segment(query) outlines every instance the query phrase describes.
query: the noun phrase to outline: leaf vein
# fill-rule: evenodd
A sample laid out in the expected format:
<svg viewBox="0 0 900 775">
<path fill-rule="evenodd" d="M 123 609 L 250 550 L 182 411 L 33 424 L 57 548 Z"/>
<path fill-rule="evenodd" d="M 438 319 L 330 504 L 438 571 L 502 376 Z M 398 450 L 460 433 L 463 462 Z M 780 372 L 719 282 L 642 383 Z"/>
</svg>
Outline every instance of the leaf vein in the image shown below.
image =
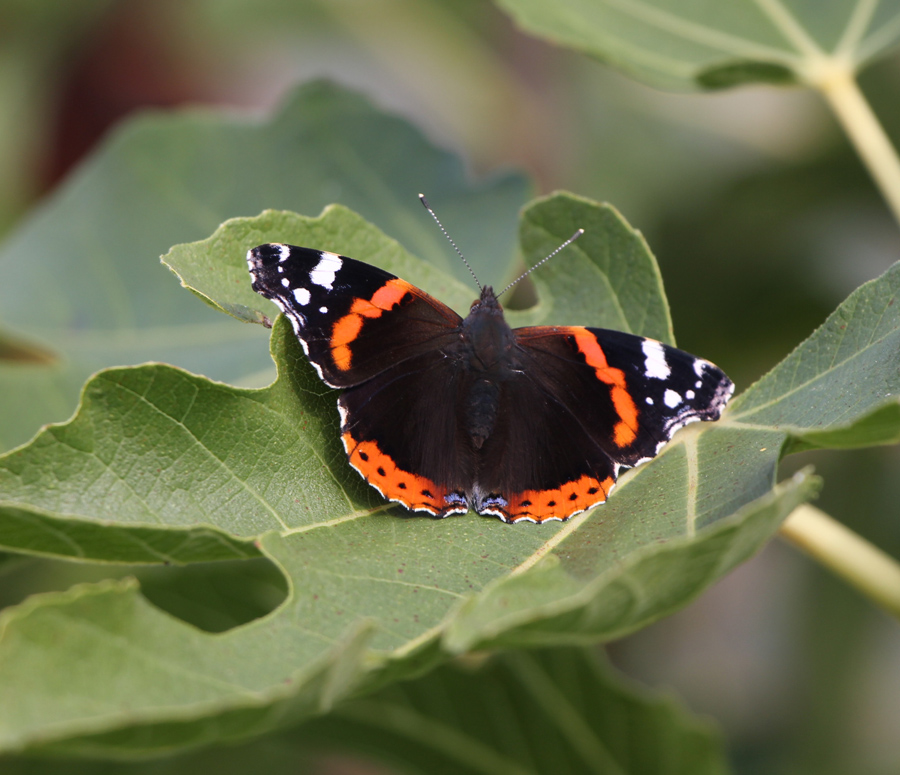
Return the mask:
<svg viewBox="0 0 900 775">
<path fill-rule="evenodd" d="M 786 40 L 795 46 L 799 52 L 810 58 L 820 58 L 825 54 L 780 0 L 754 0 L 755 3 L 769 19 L 777 30 L 782 33 Z"/>
<path fill-rule="evenodd" d="M 201 442 L 199 438 L 185 423 L 164 411 L 150 400 L 146 395 L 140 393 L 121 383 L 116 383 L 120 388 L 132 394 L 137 398 L 143 401 L 151 410 L 168 419 L 173 423 L 181 427 L 197 444 L 200 450 L 206 453 L 209 459 L 213 461 L 270 513 L 283 530 L 288 529 L 288 525 L 284 522 L 272 506 L 257 492 L 244 481 L 240 479 L 230 467 Z"/>
<path fill-rule="evenodd" d="M 762 44 L 700 24 L 650 6 L 638 0 L 607 0 L 608 4 L 635 18 L 694 43 L 699 43 L 726 53 L 738 54 L 751 58 L 758 58 L 781 62 L 787 65 L 797 66 L 798 60 L 788 52 Z M 756 0 L 757 4 L 767 0 Z"/>
<path fill-rule="evenodd" d="M 879 4 L 879 0 L 859 0 L 849 15 L 847 23 L 834 51 L 834 56 L 843 57 L 858 47 L 868 28 L 875 10 Z"/>
<path fill-rule="evenodd" d="M 451 596 L 458 599 L 462 599 L 467 596 L 447 589 L 446 589 L 422 583 L 414 582 L 410 582 L 398 579 L 391 579 L 361 574 L 362 575 L 344 573 L 323 568 L 318 568 L 316 573 L 354 581 L 360 581 L 380 583 L 407 587 L 429 591 L 433 591 Z"/>
<path fill-rule="evenodd" d="M 900 11 L 891 20 L 881 25 L 879 29 L 861 42 L 858 48 L 855 60 L 858 63 L 873 57 L 875 53 L 895 44 L 897 38 L 900 33 Z"/>
</svg>

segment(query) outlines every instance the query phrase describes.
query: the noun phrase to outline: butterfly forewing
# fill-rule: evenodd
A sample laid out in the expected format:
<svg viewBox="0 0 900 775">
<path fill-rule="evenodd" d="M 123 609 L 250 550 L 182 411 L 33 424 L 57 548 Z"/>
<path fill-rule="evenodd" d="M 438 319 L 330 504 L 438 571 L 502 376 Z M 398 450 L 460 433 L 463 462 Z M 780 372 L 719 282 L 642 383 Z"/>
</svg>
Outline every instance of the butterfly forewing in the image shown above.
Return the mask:
<svg viewBox="0 0 900 775">
<path fill-rule="evenodd" d="M 326 383 L 333 387 L 344 387 L 361 383 L 396 363 L 439 347 L 461 323 L 461 318 L 448 307 L 414 286 L 379 268 L 338 254 L 281 244 L 266 244 L 250 250 L 247 259 L 255 290 L 276 303 L 289 319 L 310 360 Z M 399 339 L 394 334 L 401 319 L 405 335 Z"/>
</svg>

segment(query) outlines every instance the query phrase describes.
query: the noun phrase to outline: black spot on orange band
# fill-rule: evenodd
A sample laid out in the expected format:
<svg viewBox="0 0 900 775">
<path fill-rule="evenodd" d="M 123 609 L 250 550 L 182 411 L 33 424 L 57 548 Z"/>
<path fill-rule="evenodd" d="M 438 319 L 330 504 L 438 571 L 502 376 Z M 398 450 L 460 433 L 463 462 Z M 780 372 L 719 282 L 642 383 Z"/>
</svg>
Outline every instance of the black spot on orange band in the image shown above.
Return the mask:
<svg viewBox="0 0 900 775">
<path fill-rule="evenodd" d="M 387 499 L 401 504 L 410 510 L 427 512 L 438 518 L 468 511 L 468 505 L 461 493 L 439 485 L 427 478 L 401 469 L 390 456 L 382 452 L 376 441 L 358 441 L 348 432 L 343 432 L 342 440 L 351 465 L 374 487 Z"/>
<path fill-rule="evenodd" d="M 510 523 L 525 521 L 540 523 L 550 520 L 563 520 L 605 501 L 616 480 L 611 476 L 602 481 L 584 474 L 578 479 L 565 483 L 560 488 L 545 490 L 529 490 L 507 497 L 505 506 L 500 506 L 495 499 L 491 499 L 490 505 L 480 512 L 493 514 Z"/>
</svg>

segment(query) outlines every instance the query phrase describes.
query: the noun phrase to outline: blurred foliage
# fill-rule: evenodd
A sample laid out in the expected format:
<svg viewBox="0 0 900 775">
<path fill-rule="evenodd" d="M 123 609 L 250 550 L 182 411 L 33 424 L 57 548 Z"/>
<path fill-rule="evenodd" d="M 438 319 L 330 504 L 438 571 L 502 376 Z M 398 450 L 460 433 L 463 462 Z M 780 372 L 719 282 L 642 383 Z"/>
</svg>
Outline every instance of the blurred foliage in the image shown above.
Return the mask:
<svg viewBox="0 0 900 775">
<path fill-rule="evenodd" d="M 900 236 L 873 185 L 824 107 L 808 92 L 757 87 L 713 95 L 664 95 L 604 69 L 601 65 L 526 37 L 491 5 L 473 0 L 387 0 L 372 5 L 345 0 L 155 0 L 1 0 L 0 40 L 0 229 L 8 228 L 40 191 L 45 191 L 116 120 L 136 108 L 193 101 L 268 110 L 290 84 L 324 74 L 365 90 L 388 108 L 415 118 L 437 141 L 462 150 L 478 172 L 517 164 L 536 176 L 543 192 L 560 186 L 615 205 L 647 236 L 662 267 L 680 346 L 715 360 L 744 387 L 784 356 L 858 284 L 879 274 L 900 256 Z M 804 558 L 775 546 L 690 609 L 615 646 L 615 658 L 633 674 L 676 687 L 696 710 L 713 710 L 724 723 L 739 773 L 886 773 L 897 770 L 896 724 L 900 686 L 898 633 L 862 600 Z M 847 453 L 805 453 L 827 484 L 818 505 L 895 556 L 900 555 L 900 491 L 897 449 Z M 19 600 L 16 590 L 59 589 L 97 573 L 88 566 L 0 557 L 5 604 Z M 860 82 L 889 135 L 900 138 L 900 61 L 895 55 L 866 71 Z M 739 671 L 769 676 L 753 691 L 729 693 L 725 676 Z M 704 647 L 707 642 L 721 645 L 714 659 Z"/>
</svg>

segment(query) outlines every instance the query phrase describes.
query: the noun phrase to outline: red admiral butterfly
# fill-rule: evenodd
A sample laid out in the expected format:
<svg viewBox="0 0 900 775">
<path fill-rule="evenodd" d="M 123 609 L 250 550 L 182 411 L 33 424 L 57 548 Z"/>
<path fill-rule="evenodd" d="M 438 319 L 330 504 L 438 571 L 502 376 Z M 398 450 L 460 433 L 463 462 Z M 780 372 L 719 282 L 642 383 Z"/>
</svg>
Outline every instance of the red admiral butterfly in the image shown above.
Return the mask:
<svg viewBox="0 0 900 775">
<path fill-rule="evenodd" d="M 254 290 L 277 304 L 290 321 L 311 363 L 328 386 L 343 389 L 338 401 L 342 439 L 350 464 L 385 498 L 438 518 L 469 511 L 498 517 L 505 522 L 564 520 L 606 500 L 622 467 L 632 467 L 655 456 L 678 429 L 693 421 L 718 419 L 733 390 L 733 384 L 717 366 L 657 341 L 617 331 L 573 326 L 509 328 L 493 288 L 484 286 L 465 319 L 420 289 L 376 267 L 335 253 L 281 244 L 265 244 L 250 250 L 247 257 Z"/>
</svg>

